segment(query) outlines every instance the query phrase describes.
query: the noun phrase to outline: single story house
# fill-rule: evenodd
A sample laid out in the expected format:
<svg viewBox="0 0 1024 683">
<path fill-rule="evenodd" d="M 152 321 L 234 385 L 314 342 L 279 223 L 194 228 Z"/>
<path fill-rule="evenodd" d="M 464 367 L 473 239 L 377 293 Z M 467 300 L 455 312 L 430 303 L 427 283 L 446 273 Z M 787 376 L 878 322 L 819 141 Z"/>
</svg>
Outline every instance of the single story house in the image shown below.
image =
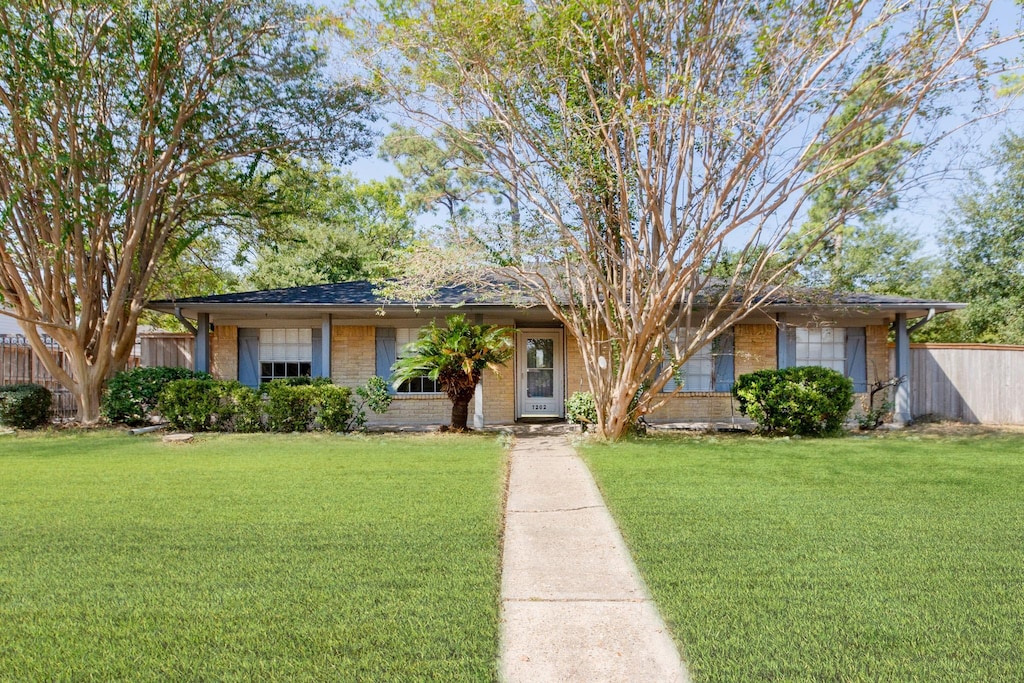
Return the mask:
<svg viewBox="0 0 1024 683">
<path fill-rule="evenodd" d="M 329 378 L 338 385 L 358 386 L 374 375 L 387 376 L 401 349 L 430 321 L 457 311 L 478 322 L 516 327 L 514 359 L 498 376 L 486 372 L 473 409 L 475 425 L 509 423 L 529 418 L 563 418 L 565 397 L 587 389 L 579 347 L 544 306 L 522 307 L 478 299 L 465 287 L 443 287 L 432 301 L 419 304 L 381 301 L 372 282 L 358 281 L 151 302 L 151 309 L 176 315 L 195 330 L 194 368 L 253 386 L 275 378 L 303 375 Z M 730 392 L 735 377 L 754 370 L 801 365 L 825 365 L 852 378 L 857 392 L 867 392 L 871 384 L 909 375 L 909 320 L 925 321 L 939 313 L 961 308 L 962 304 L 856 293 L 810 304 L 780 296 L 764 304 L 690 359 L 681 370 L 682 391 L 648 417 L 652 422 L 725 420 L 736 415 Z M 423 379 L 400 386 L 388 414 L 372 419 L 391 424 L 431 424 L 448 422 L 450 403 L 433 382 Z M 896 390 L 896 421 L 910 422 L 909 383 L 904 381 Z M 888 347 L 889 331 L 895 331 L 896 350 L 892 364 Z"/>
</svg>

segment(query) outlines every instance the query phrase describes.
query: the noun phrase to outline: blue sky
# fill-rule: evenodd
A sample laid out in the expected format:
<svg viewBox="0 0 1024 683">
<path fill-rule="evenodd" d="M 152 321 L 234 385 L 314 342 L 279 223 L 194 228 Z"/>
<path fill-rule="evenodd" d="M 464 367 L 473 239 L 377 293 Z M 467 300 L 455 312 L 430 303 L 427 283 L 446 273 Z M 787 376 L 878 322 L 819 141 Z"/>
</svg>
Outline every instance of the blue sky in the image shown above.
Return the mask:
<svg viewBox="0 0 1024 683">
<path fill-rule="evenodd" d="M 1014 131 L 1024 134 L 1024 96 L 1011 100 L 1001 99 L 998 104 L 1006 109 L 1002 116 L 981 122 L 961 131 L 937 147 L 930 156 L 924 170 L 927 174 L 937 176 L 926 181 L 913 192 L 901 197 L 900 208 L 889 216 L 903 226 L 911 228 L 922 240 L 923 252 L 933 254 L 939 249 L 939 236 L 953 206 L 953 197 L 964 188 L 970 172 L 975 171 L 987 178 L 991 177 L 985 160 L 992 147 L 1005 132 Z M 1024 23 L 1024 7 L 1014 0 L 995 0 L 989 18 L 989 24 L 1005 35 L 1019 30 Z M 393 165 L 373 156 L 357 159 L 344 169 L 365 180 L 380 179 L 397 173 Z M 1018 42 L 1004 46 L 992 55 L 1009 60 L 1020 60 L 1024 52 L 1024 45 Z M 396 109 L 385 122 L 378 124 L 382 133 L 386 133 L 390 126 L 390 121 L 404 122 Z M 422 226 L 432 225 L 436 220 L 426 215 L 419 221 Z M 965 103 L 962 115 L 969 116 L 970 103 Z"/>
</svg>

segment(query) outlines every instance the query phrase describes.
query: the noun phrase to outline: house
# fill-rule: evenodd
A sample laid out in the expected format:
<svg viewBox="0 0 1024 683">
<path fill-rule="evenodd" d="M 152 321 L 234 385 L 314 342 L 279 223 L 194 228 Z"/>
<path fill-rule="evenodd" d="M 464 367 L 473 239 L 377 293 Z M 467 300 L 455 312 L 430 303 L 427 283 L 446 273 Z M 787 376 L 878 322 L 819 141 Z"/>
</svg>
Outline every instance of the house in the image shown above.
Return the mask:
<svg viewBox="0 0 1024 683">
<path fill-rule="evenodd" d="M 194 368 L 253 386 L 275 378 L 303 375 L 329 377 L 338 385 L 359 386 L 374 374 L 387 377 L 401 349 L 425 325 L 456 310 L 479 322 L 516 327 L 516 352 L 510 366 L 497 376 L 486 373 L 474 407 L 474 424 L 512 422 L 528 418 L 564 418 L 564 400 L 570 393 L 587 390 L 579 347 L 544 306 L 521 307 L 480 299 L 465 287 L 443 287 L 432 301 L 419 304 L 381 302 L 372 283 L 359 281 L 151 302 L 151 309 L 176 315 L 193 328 L 196 339 Z M 928 320 L 936 314 L 960 308 L 961 304 L 886 296 L 857 294 L 811 303 L 781 296 L 764 304 L 690 359 L 679 372 L 684 389 L 648 418 L 652 421 L 722 420 L 734 416 L 735 407 L 729 391 L 736 376 L 756 370 L 797 365 L 826 365 L 852 378 L 857 392 L 867 392 L 871 384 L 909 375 L 908 320 Z M 447 422 L 451 404 L 432 381 L 423 379 L 401 385 L 387 415 L 375 419 L 392 424 L 430 424 Z M 897 421 L 910 422 L 909 383 L 903 382 L 896 390 Z M 892 329 L 897 341 L 894 363 L 890 364 L 887 340 Z"/>
<path fill-rule="evenodd" d="M 0 338 L 7 337 L 13 337 L 17 335 L 23 335 L 23 330 L 16 319 L 12 317 L 0 306 Z"/>
</svg>

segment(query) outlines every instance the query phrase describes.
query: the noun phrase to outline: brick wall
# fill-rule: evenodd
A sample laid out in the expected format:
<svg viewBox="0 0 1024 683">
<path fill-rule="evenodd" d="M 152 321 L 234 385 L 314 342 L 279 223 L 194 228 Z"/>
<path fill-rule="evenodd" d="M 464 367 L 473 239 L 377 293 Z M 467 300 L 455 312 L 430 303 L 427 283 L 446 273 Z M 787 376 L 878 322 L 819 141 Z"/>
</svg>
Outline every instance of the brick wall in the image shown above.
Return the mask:
<svg viewBox="0 0 1024 683">
<path fill-rule="evenodd" d="M 868 384 L 887 380 L 892 376 L 893 372 L 889 365 L 888 342 L 888 325 L 867 325 L 866 330 L 866 344 L 867 378 Z"/>
<path fill-rule="evenodd" d="M 777 326 L 770 324 L 741 324 L 734 326 L 735 352 L 735 376 L 763 369 L 775 369 L 777 365 Z"/>
<path fill-rule="evenodd" d="M 582 354 L 576 338 L 566 333 L 565 355 L 566 377 L 566 398 L 570 397 L 573 393 L 590 391 L 585 374 Z"/>
<path fill-rule="evenodd" d="M 211 355 L 210 362 L 211 373 L 215 378 L 223 380 L 238 380 L 238 326 L 222 325 L 215 325 L 210 340 Z"/>
<path fill-rule="evenodd" d="M 515 421 L 515 366 L 513 358 L 502 368 L 497 375 L 489 370 L 485 370 L 482 382 L 482 386 L 484 401 L 484 424 L 509 423 Z M 472 418 L 473 404 L 471 404 L 470 410 Z"/>
<path fill-rule="evenodd" d="M 388 411 L 383 415 L 368 414 L 368 424 L 389 424 L 432 425 L 448 424 L 450 420 L 452 403 L 444 396 L 395 396 Z M 473 407 L 471 402 L 470 407 L 470 422 L 472 419 L 472 413 Z"/>
<path fill-rule="evenodd" d="M 741 417 L 734 409 L 731 394 L 720 392 L 694 392 L 680 394 L 667 399 L 665 405 L 661 406 L 648 415 L 648 419 L 652 421 L 705 421 L 729 419 L 734 416 Z"/>
<path fill-rule="evenodd" d="M 355 387 L 363 385 L 368 379 L 376 374 L 376 347 L 375 326 L 333 326 L 331 344 L 331 378 L 333 383 L 344 386 Z"/>
</svg>

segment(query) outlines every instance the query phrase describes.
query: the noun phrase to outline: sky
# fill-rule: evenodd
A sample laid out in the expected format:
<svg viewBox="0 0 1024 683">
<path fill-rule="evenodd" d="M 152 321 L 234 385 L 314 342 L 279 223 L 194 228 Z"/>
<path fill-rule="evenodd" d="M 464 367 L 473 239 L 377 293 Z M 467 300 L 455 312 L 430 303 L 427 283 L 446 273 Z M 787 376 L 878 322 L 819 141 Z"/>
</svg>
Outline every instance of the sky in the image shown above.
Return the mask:
<svg viewBox="0 0 1024 683">
<path fill-rule="evenodd" d="M 953 209 L 955 195 L 966 188 L 970 174 L 974 171 L 987 181 L 992 179 L 991 165 L 987 161 L 989 152 L 1003 134 L 1014 131 L 1024 134 L 1024 96 L 1013 99 L 999 98 L 997 106 L 1006 110 L 1001 116 L 985 120 L 959 132 L 934 150 L 923 170 L 927 178 L 920 186 L 901 197 L 899 208 L 888 216 L 889 220 L 911 229 L 922 241 L 922 251 L 926 254 L 936 254 L 940 247 L 940 237 Z M 994 0 L 988 24 L 1005 35 L 1020 30 L 1024 23 L 1024 6 L 1013 0 Z M 398 173 L 392 164 L 373 155 L 357 159 L 343 169 L 364 180 L 381 179 Z M 991 56 L 1010 60 L 1020 60 L 1024 52 L 1024 44 L 1016 42 L 1004 46 L 993 52 Z M 388 131 L 391 123 L 408 123 L 395 108 L 377 126 L 382 135 Z M 418 221 L 424 227 L 435 224 L 435 217 L 425 216 Z M 970 103 L 965 102 L 960 115 L 970 116 Z"/>
</svg>

